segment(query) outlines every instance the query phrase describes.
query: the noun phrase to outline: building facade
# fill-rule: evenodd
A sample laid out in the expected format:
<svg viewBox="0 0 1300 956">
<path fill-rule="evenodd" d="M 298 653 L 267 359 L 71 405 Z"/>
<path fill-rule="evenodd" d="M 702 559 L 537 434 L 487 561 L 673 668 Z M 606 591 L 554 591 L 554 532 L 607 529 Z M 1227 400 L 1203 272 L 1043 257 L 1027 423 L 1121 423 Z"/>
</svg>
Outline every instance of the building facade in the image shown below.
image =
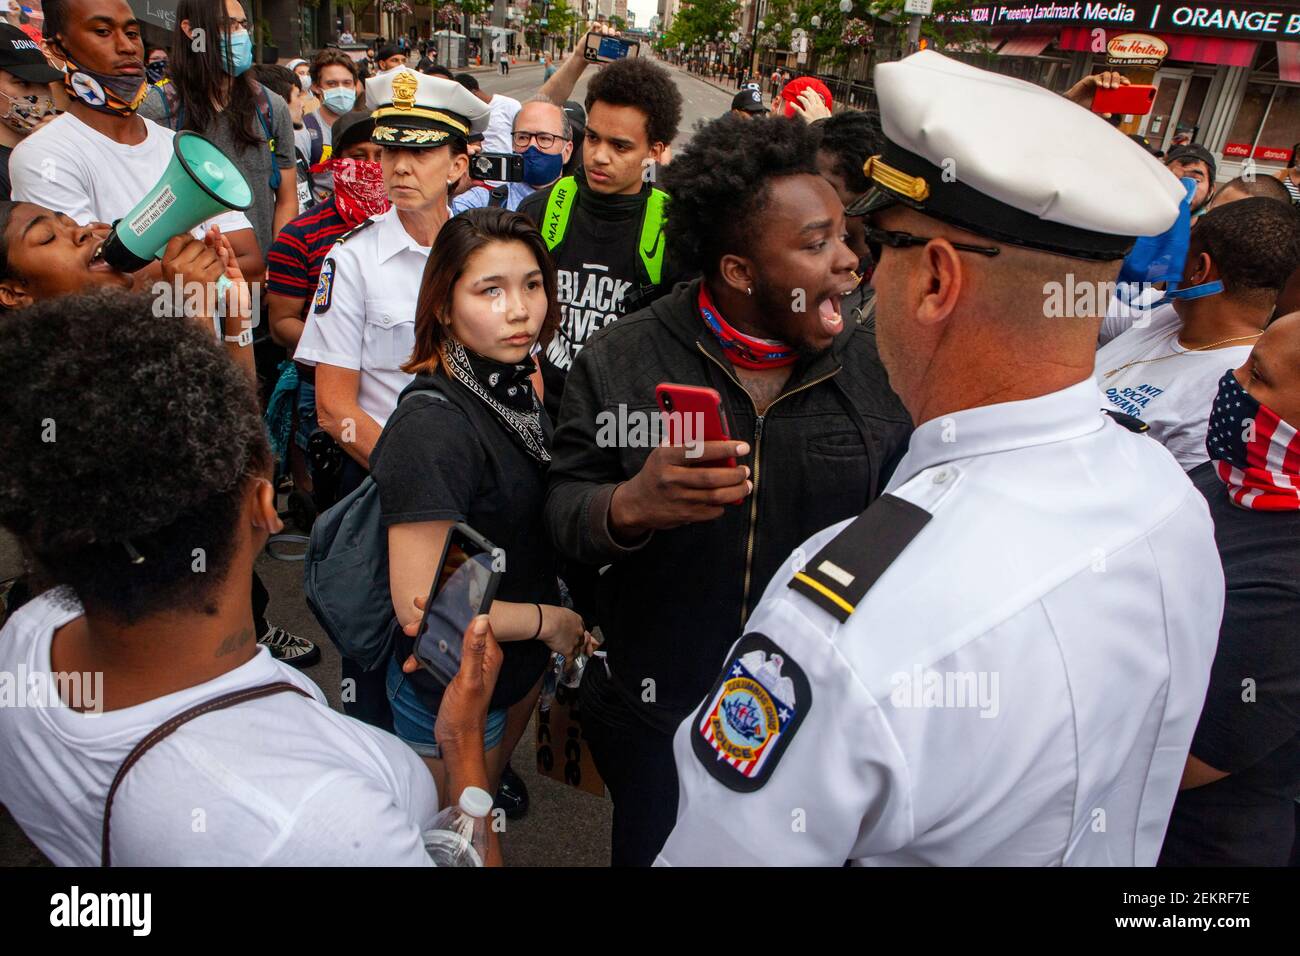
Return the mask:
<svg viewBox="0 0 1300 956">
<path fill-rule="evenodd" d="M 962 15 L 948 18 L 954 30 L 979 39 L 968 40 L 958 57 L 1062 92 L 1083 76 L 1103 70 L 1119 70 L 1134 83 L 1155 85 L 1155 99 L 1148 115 L 1128 117 L 1122 129 L 1143 134 L 1160 150 L 1191 141 L 1203 145 L 1220 158 L 1218 176 L 1221 181 L 1238 176 L 1248 164 L 1267 175 L 1287 164 L 1300 137 L 1300 3 L 1172 3 L 1153 0 L 1088 3 L 975 3 Z"/>
</svg>

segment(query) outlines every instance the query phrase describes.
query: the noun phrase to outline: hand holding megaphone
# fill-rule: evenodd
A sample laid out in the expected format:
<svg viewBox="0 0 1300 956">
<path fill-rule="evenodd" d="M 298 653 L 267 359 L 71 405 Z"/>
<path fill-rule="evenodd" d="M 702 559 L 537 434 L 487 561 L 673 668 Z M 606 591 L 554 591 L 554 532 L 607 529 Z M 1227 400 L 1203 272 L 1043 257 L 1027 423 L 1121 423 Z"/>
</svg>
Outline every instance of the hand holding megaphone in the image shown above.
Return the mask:
<svg viewBox="0 0 1300 956">
<path fill-rule="evenodd" d="M 205 220 L 228 210 L 245 211 L 252 205 L 252 191 L 239 169 L 212 143 L 196 133 L 185 131 L 176 134 L 173 143 L 174 155 L 161 179 L 127 215 L 113 224 L 112 233 L 100 252 L 102 258 L 119 271 L 131 273 L 143 269 L 153 261 L 162 258 L 174 238 L 180 238 Z M 226 295 L 233 279 L 222 270 L 216 276 L 219 294 Z"/>
</svg>

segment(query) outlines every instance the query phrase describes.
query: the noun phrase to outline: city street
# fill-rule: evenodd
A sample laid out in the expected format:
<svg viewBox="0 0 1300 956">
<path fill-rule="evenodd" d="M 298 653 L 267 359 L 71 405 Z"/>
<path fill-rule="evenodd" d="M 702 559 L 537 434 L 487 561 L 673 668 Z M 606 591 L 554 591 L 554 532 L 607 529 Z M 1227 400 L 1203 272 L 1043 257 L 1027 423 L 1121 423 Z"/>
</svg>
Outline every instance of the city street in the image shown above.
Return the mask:
<svg viewBox="0 0 1300 956">
<path fill-rule="evenodd" d="M 610 802 L 538 775 L 534 753 L 535 730 L 531 726 L 516 752 L 512 767 L 528 782 L 533 806 L 522 820 L 508 823 L 504 844 L 507 866 L 568 865 L 603 866 L 609 861 Z M 305 671 L 318 683 L 334 707 L 340 708 L 340 663 L 338 653 L 320 629 L 302 597 L 302 565 L 262 557 L 257 567 L 272 597 L 268 617 L 274 623 L 317 642 L 323 651 L 320 662 Z M 688 142 L 697 123 L 721 116 L 729 107 L 732 95 L 669 65 L 683 96 L 684 108 L 680 132 L 672 147 L 677 151 Z M 484 89 L 525 100 L 540 87 L 542 75 L 541 65 L 530 64 L 514 67 L 508 77 L 485 72 L 475 74 Z M 7 814 L 0 810 L 0 865 L 39 865 L 46 862 Z M 0 581 L 19 573 L 23 564 L 13 539 L 0 532 Z M 581 102 L 585 97 L 587 80 L 597 69 L 591 66 L 578 84 L 572 98 Z"/>
</svg>

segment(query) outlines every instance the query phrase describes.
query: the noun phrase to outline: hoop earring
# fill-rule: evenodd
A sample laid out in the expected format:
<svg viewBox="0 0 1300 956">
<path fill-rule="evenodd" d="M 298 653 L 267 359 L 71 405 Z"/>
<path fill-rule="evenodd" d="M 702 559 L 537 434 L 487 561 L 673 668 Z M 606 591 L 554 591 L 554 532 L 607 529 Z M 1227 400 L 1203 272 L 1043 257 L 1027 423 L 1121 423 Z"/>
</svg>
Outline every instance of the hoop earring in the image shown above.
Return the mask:
<svg viewBox="0 0 1300 956">
<path fill-rule="evenodd" d="M 751 287 L 747 287 L 746 291 L 747 295 L 752 295 L 752 285 Z"/>
</svg>

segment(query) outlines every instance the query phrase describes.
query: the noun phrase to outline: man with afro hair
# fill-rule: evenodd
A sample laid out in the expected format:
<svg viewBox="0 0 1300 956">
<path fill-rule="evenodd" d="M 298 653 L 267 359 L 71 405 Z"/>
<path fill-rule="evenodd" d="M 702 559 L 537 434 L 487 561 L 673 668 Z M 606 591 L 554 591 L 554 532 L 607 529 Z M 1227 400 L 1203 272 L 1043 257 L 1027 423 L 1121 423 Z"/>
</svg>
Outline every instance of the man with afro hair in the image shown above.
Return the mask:
<svg viewBox="0 0 1300 956">
<path fill-rule="evenodd" d="M 816 167 L 817 136 L 801 119 L 723 117 L 701 128 L 663 177 L 671 195 L 667 239 L 673 252 L 704 275 L 595 335 L 574 362 L 551 451 L 546 523 L 562 555 L 579 566 L 608 567 L 598 580 L 599 623 L 605 638 L 605 662 L 587 668 L 581 687 L 584 736 L 615 804 L 612 840 L 614 864 L 649 865 L 675 822 L 678 792 L 672 732 L 704 696 L 745 620 L 790 550 L 816 529 L 857 515 L 874 500 L 911 430 L 907 415 L 888 383 L 870 332 L 841 316 L 840 299 L 856 287 L 858 258 L 846 244 L 844 206 Z M 731 439 L 673 448 L 636 435 L 637 422 L 654 415 L 656 386 L 664 382 L 716 390 Z M 622 438 L 610 427 L 610 409 L 624 409 L 629 427 Z M 690 444 L 703 437 L 693 429 L 684 435 Z"/>
<path fill-rule="evenodd" d="M 604 66 L 589 82 L 585 104 L 587 120 L 582 146 L 583 169 L 526 198 L 518 208 L 537 223 L 556 261 L 561 321 L 541 360 L 546 406 L 553 419 L 557 417 L 566 377 L 575 358 L 593 333 L 669 291 L 679 277 L 675 263 L 666 256 L 662 231 L 667 195 L 654 185 L 655 172 L 677 134 L 682 112 L 682 98 L 669 72 L 658 64 L 632 57 Z M 563 102 L 585 61 L 577 54 L 541 90 L 555 102 Z"/>
</svg>

